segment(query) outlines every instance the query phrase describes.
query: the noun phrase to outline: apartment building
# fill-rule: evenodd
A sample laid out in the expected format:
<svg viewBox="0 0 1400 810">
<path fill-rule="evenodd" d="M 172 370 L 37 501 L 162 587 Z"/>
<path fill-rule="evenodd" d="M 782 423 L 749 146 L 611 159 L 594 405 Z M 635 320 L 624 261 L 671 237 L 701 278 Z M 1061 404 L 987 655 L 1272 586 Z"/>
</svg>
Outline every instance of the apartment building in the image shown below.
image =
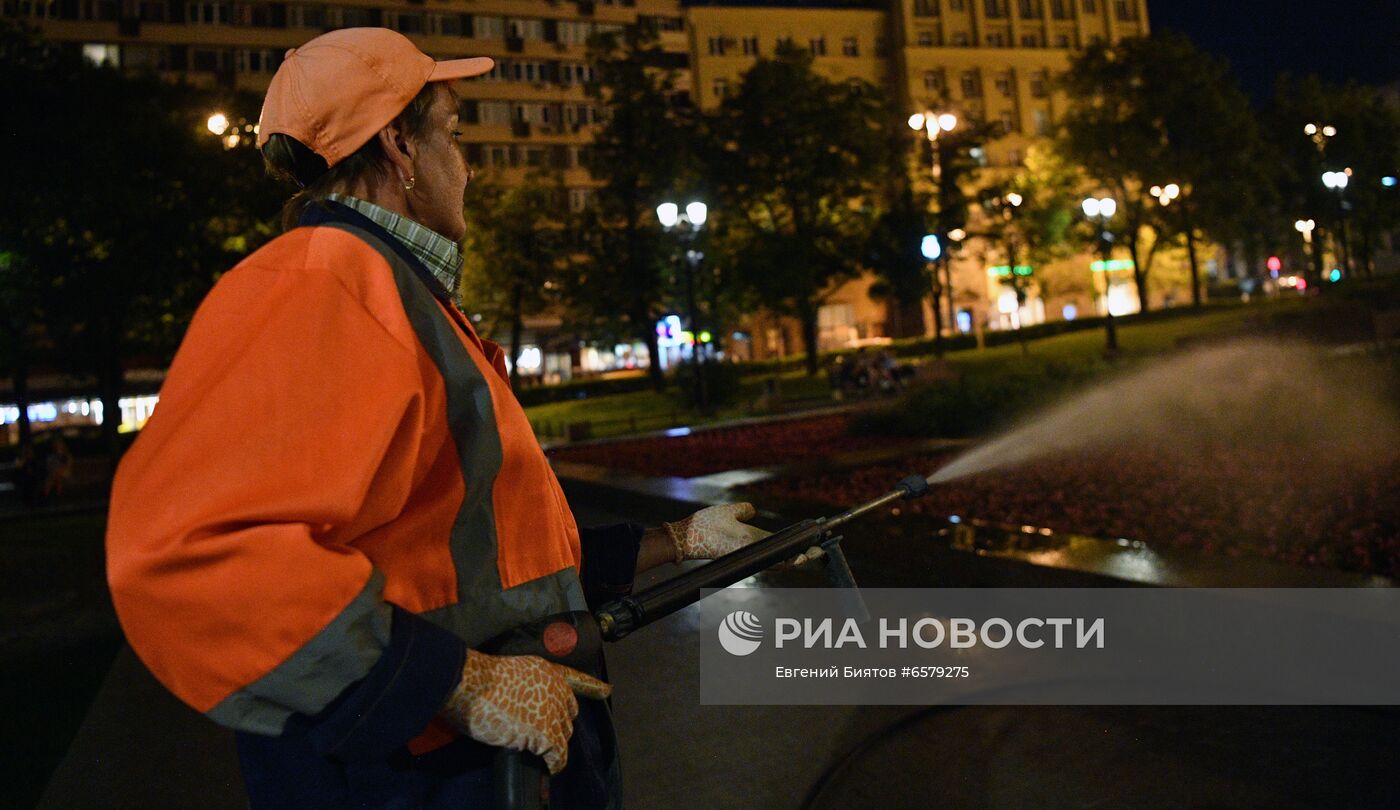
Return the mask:
<svg viewBox="0 0 1400 810">
<path fill-rule="evenodd" d="M 487 55 L 498 61 L 492 74 L 462 85 L 464 144 L 471 162 L 512 181 L 535 167 L 561 170 L 572 209 L 583 209 L 595 184 L 583 166 L 599 111 L 583 90 L 589 74 L 585 43 L 591 34 L 642 24 L 654 29 L 696 103 L 709 110 L 737 88 L 749 66 L 787 40 L 811 51 L 817 71 L 835 81 L 864 81 L 882 86 L 902 100 L 910 113 L 934 109 L 1000 124 L 1006 135 L 977 154 L 989 178 L 1016 171 L 1031 144 L 1051 132 L 1067 101 L 1052 89 L 1074 50 L 1096 39 L 1113 40 L 1148 33 L 1146 0 L 890 0 L 867 3 L 801 2 L 683 4 L 677 0 L 346 0 L 279 2 L 228 0 L 2 0 L 3 14 L 36 23 L 50 39 L 71 44 L 92 61 L 198 83 L 257 92 L 264 90 L 285 51 L 328 29 L 372 25 L 398 29 L 432 56 Z M 1004 262 L 994 247 L 970 241 L 954 259 L 954 329 L 1002 328 L 1094 309 L 1094 300 L 1044 301 L 1034 297 L 1008 312 L 1006 291 L 992 267 Z M 868 295 L 872 279 L 862 278 L 834 290 L 820 316 L 822 344 L 831 347 L 881 340 L 893 331 L 885 306 Z M 801 350 L 796 325 L 774 320 L 745 330 L 752 339 L 739 349 L 752 358 Z M 541 366 L 563 367 L 570 363 L 545 351 Z M 635 347 L 618 347 L 606 356 L 636 358 Z"/>
</svg>

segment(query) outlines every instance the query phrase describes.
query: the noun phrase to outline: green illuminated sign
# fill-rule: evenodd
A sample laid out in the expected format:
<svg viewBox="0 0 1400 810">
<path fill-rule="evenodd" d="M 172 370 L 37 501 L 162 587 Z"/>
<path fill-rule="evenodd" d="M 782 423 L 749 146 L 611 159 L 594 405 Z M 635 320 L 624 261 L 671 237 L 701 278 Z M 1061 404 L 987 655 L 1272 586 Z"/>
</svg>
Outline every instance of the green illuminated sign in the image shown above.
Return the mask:
<svg viewBox="0 0 1400 810">
<path fill-rule="evenodd" d="M 989 267 L 988 273 L 993 276 L 1004 277 L 1012 276 L 1012 268 L 1007 265 L 999 265 Z M 1029 276 L 1033 275 L 1033 267 L 1029 265 L 1016 265 L 1013 272 L 1017 276 Z"/>
<path fill-rule="evenodd" d="M 1091 270 L 1095 272 L 1113 271 L 1120 270 L 1131 270 L 1134 266 L 1133 261 L 1129 259 L 1120 259 L 1106 262 L 1102 261 L 1094 261 L 1091 265 Z"/>
</svg>

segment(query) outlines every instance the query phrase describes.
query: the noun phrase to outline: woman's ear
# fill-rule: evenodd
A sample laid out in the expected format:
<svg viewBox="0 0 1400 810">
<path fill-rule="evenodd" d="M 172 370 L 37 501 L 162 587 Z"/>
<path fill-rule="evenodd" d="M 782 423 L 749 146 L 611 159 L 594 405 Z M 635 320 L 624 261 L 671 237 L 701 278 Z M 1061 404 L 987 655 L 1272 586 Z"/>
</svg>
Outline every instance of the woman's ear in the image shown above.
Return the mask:
<svg viewBox="0 0 1400 810">
<path fill-rule="evenodd" d="M 413 159 L 409 142 L 401 128 L 395 123 L 391 123 L 378 132 L 376 137 L 387 160 L 393 165 L 398 176 L 394 178 L 401 183 L 409 182 L 414 176 Z"/>
</svg>

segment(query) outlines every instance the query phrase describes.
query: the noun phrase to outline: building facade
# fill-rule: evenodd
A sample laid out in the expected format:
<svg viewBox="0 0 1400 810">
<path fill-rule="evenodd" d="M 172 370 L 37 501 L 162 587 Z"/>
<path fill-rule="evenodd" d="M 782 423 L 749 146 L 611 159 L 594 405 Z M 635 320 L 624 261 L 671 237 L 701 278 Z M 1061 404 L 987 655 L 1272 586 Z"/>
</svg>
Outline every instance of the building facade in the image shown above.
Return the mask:
<svg viewBox="0 0 1400 810">
<path fill-rule="evenodd" d="M 372 25 L 398 29 L 432 56 L 487 55 L 499 63 L 491 75 L 462 85 L 464 145 L 472 162 L 511 181 L 538 167 L 562 171 L 570 208 L 583 209 L 595 184 L 583 164 L 600 111 L 583 89 L 590 75 L 584 44 L 591 34 L 640 24 L 654 28 L 695 103 L 709 110 L 738 87 L 747 68 L 786 40 L 812 52 L 816 70 L 833 81 L 865 81 L 885 87 L 911 112 L 935 110 L 998 124 L 1006 134 L 977 154 L 985 177 L 1010 176 L 1021 166 L 1031 145 L 1050 134 L 1067 104 L 1053 84 L 1075 50 L 1095 40 L 1112 41 L 1149 32 L 1145 0 L 900 0 L 857 6 L 683 4 L 675 0 L 348 0 L 279 2 L 216 0 L 3 0 L 4 15 L 37 24 L 48 38 L 78 47 L 89 60 L 206 85 L 262 92 L 287 50 L 330 28 Z M 1033 295 L 1022 305 L 1007 302 L 1006 289 L 993 269 L 1007 262 L 996 247 L 973 240 L 952 255 L 952 309 L 944 325 L 950 329 L 1004 328 L 1095 310 L 1107 300 L 1123 299 L 1118 308 L 1136 309 L 1136 299 L 1124 300 L 1128 273 L 1116 282 L 1111 295 Z M 897 318 L 869 294 L 872 278 L 860 278 L 832 291 L 819 317 L 821 345 L 831 348 L 883 341 L 896 331 L 909 335 L 911 317 Z M 741 354 L 757 358 L 802 351 L 797 325 L 761 317 L 745 327 Z M 544 347 L 547 325 L 535 331 L 540 372 L 570 365 Z M 636 365 L 635 346 L 593 355 Z M 914 331 L 931 332 L 933 320 L 926 301 L 923 321 Z M 1087 269 L 1088 256 L 1073 260 Z"/>
</svg>

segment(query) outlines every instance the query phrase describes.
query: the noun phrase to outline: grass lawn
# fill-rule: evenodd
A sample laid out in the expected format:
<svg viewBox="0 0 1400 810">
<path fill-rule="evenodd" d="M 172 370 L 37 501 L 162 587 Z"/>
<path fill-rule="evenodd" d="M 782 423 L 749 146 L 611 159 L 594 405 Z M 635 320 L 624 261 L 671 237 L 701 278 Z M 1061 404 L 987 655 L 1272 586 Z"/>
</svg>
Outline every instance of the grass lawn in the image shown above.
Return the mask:
<svg viewBox="0 0 1400 810">
<path fill-rule="evenodd" d="M 102 541 L 106 516 L 96 513 L 0 520 L 0 679 L 0 713 L 6 720 L 0 742 L 0 777 L 6 785 L 4 800 L 22 808 L 34 805 L 50 775 L 66 751 L 122 642 L 106 586 Z"/>
<path fill-rule="evenodd" d="M 697 425 L 758 414 L 751 406 L 761 395 L 766 375 L 747 377 L 734 404 L 706 416 L 682 406 L 673 388 L 663 393 L 648 391 L 608 395 L 528 407 L 526 413 L 541 435 L 561 435 L 567 423 L 589 421 L 595 438 L 656 430 L 675 424 Z M 1208 308 L 1196 313 L 1183 309 L 1180 316 L 1143 324 L 1119 323 L 1120 358 L 1130 360 L 1172 350 L 1180 341 L 1232 334 L 1244 328 L 1252 321 L 1270 319 L 1296 312 L 1308 304 L 1301 299 L 1287 299 L 1242 306 L 1234 305 Z M 1028 341 L 1029 357 L 1023 357 L 1021 346 L 1014 343 L 980 350 L 971 349 L 948 353 L 944 358 L 955 370 L 966 371 L 1043 365 L 1048 362 L 1092 363 L 1103 356 L 1105 337 L 1102 329 L 1092 329 Z M 780 374 L 782 396 L 788 400 L 818 399 L 830 395 L 825 373 L 810 378 L 799 370 Z"/>
<path fill-rule="evenodd" d="M 565 424 L 590 421 L 592 436 L 596 438 L 651 431 L 679 424 L 696 425 L 728 420 L 760 414 L 751 406 L 763 393 L 764 377 L 749 377 L 743 381 L 741 390 L 730 405 L 717 409 L 713 414 L 704 415 L 683 405 L 673 382 L 666 392 L 644 391 L 591 397 L 586 399 L 549 403 L 526 408 L 527 415 L 541 436 L 561 435 Z M 779 374 L 782 396 L 789 400 L 807 400 L 829 396 L 829 386 L 825 374 L 810 378 L 800 371 Z"/>
</svg>

